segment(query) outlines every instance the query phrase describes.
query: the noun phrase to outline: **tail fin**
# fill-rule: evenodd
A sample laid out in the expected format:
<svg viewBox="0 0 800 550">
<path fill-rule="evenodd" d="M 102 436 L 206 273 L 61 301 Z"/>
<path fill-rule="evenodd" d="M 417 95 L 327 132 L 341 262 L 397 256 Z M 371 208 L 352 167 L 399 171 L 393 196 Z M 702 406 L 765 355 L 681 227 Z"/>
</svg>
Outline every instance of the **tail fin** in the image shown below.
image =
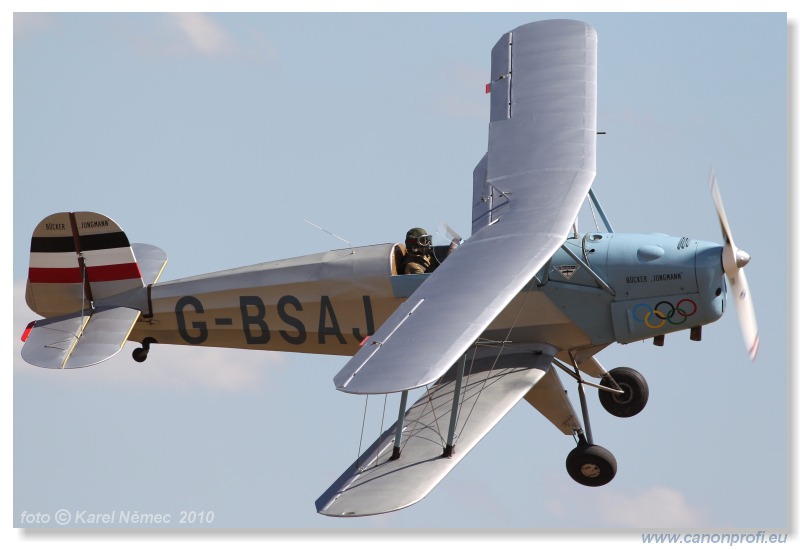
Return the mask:
<svg viewBox="0 0 800 550">
<path fill-rule="evenodd" d="M 50 215 L 38 224 L 32 236 L 30 264 L 26 292 L 26 301 L 32 310 L 46 318 L 30 324 L 24 336 L 23 359 L 33 365 L 49 368 L 77 368 L 101 362 L 120 351 L 141 314 L 140 310 L 115 304 L 109 298 L 138 289 L 157 280 L 166 263 L 166 254 L 154 245 L 130 244 L 123 230 L 111 218 L 92 212 L 65 212 Z"/>
<path fill-rule="evenodd" d="M 108 217 L 92 212 L 65 212 L 51 215 L 39 222 L 32 235 L 30 263 L 26 293 L 26 301 L 32 310 L 45 317 L 62 315 L 88 308 L 93 301 L 115 295 L 144 286 L 142 274 L 127 237 L 120 227 Z"/>
</svg>

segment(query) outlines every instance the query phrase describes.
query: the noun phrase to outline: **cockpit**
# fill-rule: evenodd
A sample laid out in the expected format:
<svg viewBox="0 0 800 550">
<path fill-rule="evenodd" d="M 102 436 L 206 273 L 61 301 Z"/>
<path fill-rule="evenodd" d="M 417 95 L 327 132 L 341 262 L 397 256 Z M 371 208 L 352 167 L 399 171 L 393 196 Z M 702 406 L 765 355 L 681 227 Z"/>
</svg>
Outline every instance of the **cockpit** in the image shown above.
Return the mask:
<svg viewBox="0 0 800 550">
<path fill-rule="evenodd" d="M 392 276 L 403 275 L 403 268 L 407 254 L 406 246 L 402 243 L 396 243 L 393 247 L 390 257 L 391 272 Z M 431 264 L 425 274 L 433 272 L 447 257 L 451 250 L 450 245 L 435 245 L 432 247 Z"/>
</svg>

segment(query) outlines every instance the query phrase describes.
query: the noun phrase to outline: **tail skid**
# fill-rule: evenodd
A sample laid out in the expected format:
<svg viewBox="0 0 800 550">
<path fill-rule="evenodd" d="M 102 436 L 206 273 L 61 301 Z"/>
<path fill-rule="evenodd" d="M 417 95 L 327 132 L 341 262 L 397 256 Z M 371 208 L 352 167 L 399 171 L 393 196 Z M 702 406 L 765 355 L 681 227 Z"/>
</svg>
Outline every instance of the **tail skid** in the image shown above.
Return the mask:
<svg viewBox="0 0 800 550">
<path fill-rule="evenodd" d="M 64 212 L 48 216 L 36 226 L 31 243 L 31 257 L 26 292 L 26 301 L 31 309 L 46 318 L 30 324 L 24 335 L 23 359 L 33 365 L 46 368 L 77 368 L 92 365 L 110 358 L 121 350 L 142 312 L 135 307 L 127 307 L 130 301 L 122 299 L 123 306 L 114 303 L 114 297 L 139 291 L 156 282 L 167 262 L 166 254 L 155 246 L 143 244 L 131 245 L 122 229 L 111 218 L 92 212 Z"/>
</svg>

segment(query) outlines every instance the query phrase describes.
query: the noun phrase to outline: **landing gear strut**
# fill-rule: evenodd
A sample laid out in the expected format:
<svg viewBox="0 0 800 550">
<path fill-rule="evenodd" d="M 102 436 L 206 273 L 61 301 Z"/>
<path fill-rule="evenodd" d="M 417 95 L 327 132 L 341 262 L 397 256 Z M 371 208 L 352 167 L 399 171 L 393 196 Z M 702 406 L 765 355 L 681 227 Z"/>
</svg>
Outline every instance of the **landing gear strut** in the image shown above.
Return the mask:
<svg viewBox="0 0 800 550">
<path fill-rule="evenodd" d="M 573 480 L 585 486 L 595 487 L 602 486 L 608 483 L 615 477 L 617 469 L 616 459 L 611 452 L 593 442 L 592 434 L 584 387 L 585 382 L 582 378 L 576 360 L 571 356 L 574 372 L 569 374 L 577 381 L 585 432 L 581 430 L 577 430 L 578 444 L 568 455 L 566 461 L 566 466 L 568 473 Z M 614 390 L 619 391 L 616 387 Z"/>
<path fill-rule="evenodd" d="M 142 342 L 142 347 L 136 348 L 132 351 L 132 356 L 135 361 L 141 363 L 147 359 L 148 353 L 150 349 L 150 345 L 157 342 L 154 338 L 146 337 Z"/>
</svg>

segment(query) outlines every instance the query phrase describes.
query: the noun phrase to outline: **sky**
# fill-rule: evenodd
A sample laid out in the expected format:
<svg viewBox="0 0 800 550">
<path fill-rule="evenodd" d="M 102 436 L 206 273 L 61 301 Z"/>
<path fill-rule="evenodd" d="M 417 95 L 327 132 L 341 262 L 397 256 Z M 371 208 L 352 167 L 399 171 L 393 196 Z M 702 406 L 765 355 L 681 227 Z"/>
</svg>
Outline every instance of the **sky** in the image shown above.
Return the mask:
<svg viewBox="0 0 800 550">
<path fill-rule="evenodd" d="M 523 536 L 640 532 L 662 528 L 685 531 L 788 531 L 790 519 L 789 322 L 788 206 L 787 14 L 601 13 L 257 13 L 75 13 L 16 14 L 13 19 L 13 198 L 5 202 L 13 208 L 12 346 L 13 432 L 13 499 L 9 512 L 14 528 L 33 515 L 123 510 L 157 514 L 212 513 L 211 527 L 337 538 L 363 530 L 371 533 L 478 530 L 489 535 L 512 531 Z M 708 188 L 709 169 L 715 169 L 737 244 L 752 254 L 747 270 L 760 328 L 760 356 L 750 364 L 733 310 L 704 330 L 702 343 L 689 342 L 688 331 L 668 336 L 662 349 L 647 342 L 609 347 L 597 356 L 607 369 L 622 365 L 638 369 L 648 380 L 651 400 L 640 416 L 621 420 L 604 413 L 593 391 L 589 403 L 595 441 L 615 453 L 619 466 L 615 481 L 600 489 L 581 488 L 568 477 L 563 462 L 574 444 L 525 403 L 518 404 L 428 497 L 406 510 L 369 518 L 338 520 L 316 515 L 313 502 L 357 456 L 365 399 L 335 391 L 332 379 L 348 358 L 253 351 L 157 346 L 143 365 L 130 359 L 134 343 L 100 366 L 65 372 L 38 369 L 21 361 L 19 335 L 34 316 L 23 301 L 30 236 L 38 221 L 55 211 L 98 211 L 118 221 L 132 242 L 156 244 L 170 256 L 162 281 L 341 247 L 341 242 L 303 221 L 310 220 L 357 246 L 399 241 L 410 226 L 437 227 L 443 220 L 464 236 L 470 234 L 472 170 L 487 148 L 489 51 L 501 34 L 529 21 L 562 17 L 584 20 L 598 31 L 599 47 L 598 160 L 594 189 L 617 232 L 662 233 L 720 242 L 719 228 Z M 370 422 L 379 421 L 381 403 L 369 402 Z"/>
</svg>

